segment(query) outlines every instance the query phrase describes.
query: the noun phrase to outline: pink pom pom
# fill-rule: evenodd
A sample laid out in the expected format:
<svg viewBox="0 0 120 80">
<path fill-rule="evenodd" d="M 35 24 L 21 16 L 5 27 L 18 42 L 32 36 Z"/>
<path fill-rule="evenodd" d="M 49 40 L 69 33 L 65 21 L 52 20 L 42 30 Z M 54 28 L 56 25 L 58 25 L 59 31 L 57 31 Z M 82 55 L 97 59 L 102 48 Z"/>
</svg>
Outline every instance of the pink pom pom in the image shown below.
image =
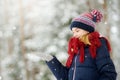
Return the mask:
<svg viewBox="0 0 120 80">
<path fill-rule="evenodd" d="M 101 12 L 97 10 L 92 10 L 91 14 L 93 17 L 93 21 L 96 22 L 100 22 L 103 16 Z"/>
</svg>

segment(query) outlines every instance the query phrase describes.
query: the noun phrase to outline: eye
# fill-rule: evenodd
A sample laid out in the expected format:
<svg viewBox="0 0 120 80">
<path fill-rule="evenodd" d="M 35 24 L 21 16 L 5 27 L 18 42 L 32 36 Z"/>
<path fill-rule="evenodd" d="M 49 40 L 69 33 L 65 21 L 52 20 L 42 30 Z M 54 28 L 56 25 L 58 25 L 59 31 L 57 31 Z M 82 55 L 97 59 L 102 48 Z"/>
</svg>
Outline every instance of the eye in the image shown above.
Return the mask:
<svg viewBox="0 0 120 80">
<path fill-rule="evenodd" d="M 79 32 L 79 30 L 76 30 L 76 32 Z"/>
</svg>

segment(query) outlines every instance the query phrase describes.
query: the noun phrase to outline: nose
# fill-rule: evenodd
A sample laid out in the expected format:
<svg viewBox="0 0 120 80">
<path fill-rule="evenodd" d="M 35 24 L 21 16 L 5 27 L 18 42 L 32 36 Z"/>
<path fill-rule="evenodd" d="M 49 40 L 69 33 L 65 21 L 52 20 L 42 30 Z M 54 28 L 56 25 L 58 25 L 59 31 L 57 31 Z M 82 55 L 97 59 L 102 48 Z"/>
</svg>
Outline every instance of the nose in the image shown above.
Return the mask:
<svg viewBox="0 0 120 80">
<path fill-rule="evenodd" d="M 77 37 L 77 33 L 76 35 L 74 32 L 73 37 Z"/>
</svg>

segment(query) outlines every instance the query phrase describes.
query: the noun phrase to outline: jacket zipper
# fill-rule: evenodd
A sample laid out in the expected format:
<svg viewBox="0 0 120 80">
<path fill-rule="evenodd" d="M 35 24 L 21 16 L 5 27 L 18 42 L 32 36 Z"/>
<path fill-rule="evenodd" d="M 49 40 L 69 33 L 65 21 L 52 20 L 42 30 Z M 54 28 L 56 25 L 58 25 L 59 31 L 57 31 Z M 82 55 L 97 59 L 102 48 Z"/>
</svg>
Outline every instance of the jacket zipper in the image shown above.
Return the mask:
<svg viewBox="0 0 120 80">
<path fill-rule="evenodd" d="M 77 57 L 76 55 L 75 60 L 74 71 L 73 76 L 73 80 L 75 79 L 76 67 L 76 63 Z"/>
</svg>

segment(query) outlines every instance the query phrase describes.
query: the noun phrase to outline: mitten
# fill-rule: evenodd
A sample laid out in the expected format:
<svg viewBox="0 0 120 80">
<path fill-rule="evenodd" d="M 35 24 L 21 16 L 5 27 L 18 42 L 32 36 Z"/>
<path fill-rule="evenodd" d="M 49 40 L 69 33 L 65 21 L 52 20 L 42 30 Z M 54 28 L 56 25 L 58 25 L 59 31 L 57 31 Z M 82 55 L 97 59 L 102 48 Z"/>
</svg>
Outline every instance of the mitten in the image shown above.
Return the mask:
<svg viewBox="0 0 120 80">
<path fill-rule="evenodd" d="M 30 53 L 26 55 L 26 58 L 33 61 L 49 61 L 53 59 L 53 58 L 54 57 L 49 54 L 44 54 L 36 53 L 32 54 L 34 53 Z"/>
<path fill-rule="evenodd" d="M 37 54 L 40 58 L 42 60 L 49 61 L 53 59 L 53 58 L 54 57 L 49 54 Z"/>
</svg>

